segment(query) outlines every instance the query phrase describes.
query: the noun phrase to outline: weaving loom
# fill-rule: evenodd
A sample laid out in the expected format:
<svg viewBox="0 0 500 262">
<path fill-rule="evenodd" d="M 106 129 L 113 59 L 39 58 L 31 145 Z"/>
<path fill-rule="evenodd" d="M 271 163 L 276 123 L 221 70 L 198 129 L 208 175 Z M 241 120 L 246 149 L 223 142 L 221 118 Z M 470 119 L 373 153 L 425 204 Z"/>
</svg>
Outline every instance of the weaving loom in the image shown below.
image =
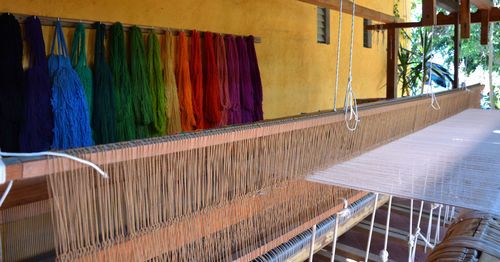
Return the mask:
<svg viewBox="0 0 500 262">
<path fill-rule="evenodd" d="M 466 90 L 455 90 L 437 94 L 442 110 L 436 111 L 429 106 L 430 96 L 399 99 L 359 107 L 360 122 L 355 133 L 346 129 L 342 113 L 329 112 L 192 133 L 69 150 L 65 152 L 96 163 L 109 175 L 108 179 L 102 178 L 94 169 L 65 158 L 59 158 L 5 159 L 7 181 L 16 181 L 2 208 L 2 256 L 7 261 L 58 256 L 58 260 L 100 261 L 151 260 L 247 261 L 256 258 L 341 210 L 344 198 L 352 203 L 368 193 L 349 189 L 318 184 L 302 180 L 309 175 L 360 155 L 380 146 L 417 131 L 472 107 L 478 107 L 482 87 L 476 86 Z M 20 250 L 13 247 L 30 246 L 34 248 Z"/>
</svg>

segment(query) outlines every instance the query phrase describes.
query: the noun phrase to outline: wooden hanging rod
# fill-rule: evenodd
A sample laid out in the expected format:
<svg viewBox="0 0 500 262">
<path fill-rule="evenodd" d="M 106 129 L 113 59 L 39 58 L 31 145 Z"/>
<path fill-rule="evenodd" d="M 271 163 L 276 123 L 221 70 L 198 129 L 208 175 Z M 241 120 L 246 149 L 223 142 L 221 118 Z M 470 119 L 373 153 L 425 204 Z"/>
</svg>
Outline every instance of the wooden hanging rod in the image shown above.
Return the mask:
<svg viewBox="0 0 500 262">
<path fill-rule="evenodd" d="M 356 4 L 355 16 L 361 17 L 367 19 L 381 22 L 385 23 L 389 23 L 402 22 L 400 18 L 390 15 L 368 8 Z M 340 10 L 340 0 L 299 0 L 299 1 L 327 8 L 338 11 Z M 343 0 L 343 6 L 342 11 L 348 14 L 352 14 L 353 8 L 353 3 L 347 0 Z"/>
<path fill-rule="evenodd" d="M 87 28 L 91 29 L 95 29 L 95 23 L 101 23 L 105 25 L 108 30 L 115 22 L 92 21 L 88 20 L 82 20 L 65 18 L 61 18 L 42 16 L 36 16 L 40 21 L 42 25 L 47 26 L 55 26 L 58 19 L 63 27 L 75 27 L 80 22 Z M 162 35 L 165 31 L 169 31 L 176 35 L 182 31 L 188 36 L 192 35 L 193 30 L 181 29 L 166 27 L 162 27 L 139 25 L 125 24 L 121 23 L 125 31 L 129 31 L 130 27 L 136 26 L 140 28 L 144 33 L 148 33 L 152 31 Z M 8 13 L 15 17 L 21 23 L 25 23 L 28 18 L 35 15 L 18 14 L 12 13 Z M 260 37 L 254 37 L 256 43 L 261 43 L 262 41 Z M 204 31 L 198 31 L 202 37 L 203 35 Z M 228 34 L 220 34 L 223 36 L 230 35 Z M 239 36 L 238 34 L 233 36 Z"/>
</svg>

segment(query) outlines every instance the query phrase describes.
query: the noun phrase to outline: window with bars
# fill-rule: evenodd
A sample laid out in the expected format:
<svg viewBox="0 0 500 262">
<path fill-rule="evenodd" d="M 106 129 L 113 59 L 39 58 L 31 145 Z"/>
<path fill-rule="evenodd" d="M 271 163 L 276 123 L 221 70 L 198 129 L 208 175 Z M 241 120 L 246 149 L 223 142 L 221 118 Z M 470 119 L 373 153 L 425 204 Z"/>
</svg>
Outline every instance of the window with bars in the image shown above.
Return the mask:
<svg viewBox="0 0 500 262">
<path fill-rule="evenodd" d="M 326 44 L 330 44 L 330 9 L 325 8 L 321 7 L 317 7 L 317 42 L 319 43 Z"/>
</svg>

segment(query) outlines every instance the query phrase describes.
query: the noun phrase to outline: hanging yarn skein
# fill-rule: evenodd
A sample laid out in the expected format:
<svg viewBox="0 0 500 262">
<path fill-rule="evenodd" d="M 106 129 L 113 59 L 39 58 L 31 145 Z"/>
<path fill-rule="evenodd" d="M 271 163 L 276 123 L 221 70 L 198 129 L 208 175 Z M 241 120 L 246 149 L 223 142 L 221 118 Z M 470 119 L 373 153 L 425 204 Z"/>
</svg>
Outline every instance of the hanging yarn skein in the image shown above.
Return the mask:
<svg viewBox="0 0 500 262">
<path fill-rule="evenodd" d="M 263 108 L 262 110 L 263 96 L 262 85 L 258 63 L 255 47 L 255 40 L 253 36 L 250 36 L 246 38 L 247 43 L 249 60 L 250 66 L 250 72 L 252 81 L 254 96 L 254 121 L 263 121 Z"/>
<path fill-rule="evenodd" d="M 70 148 L 91 146 L 93 144 L 87 105 L 83 88 L 77 73 L 73 69 L 70 62 L 64 37 L 60 21 L 57 21 L 52 45 L 51 54 L 48 61 L 49 75 L 52 81 L 52 97 L 51 102 L 54 114 L 54 136 L 52 148 L 56 149 L 66 149 Z M 57 55 L 53 52 L 57 42 Z"/>
<path fill-rule="evenodd" d="M 113 77 L 113 88 L 115 100 L 116 122 L 116 141 L 126 141 L 136 139 L 135 128 L 135 119 L 133 111 L 132 96 L 132 89 L 127 61 L 124 33 L 123 27 L 121 23 L 118 22 L 113 24 L 110 30 L 110 67 Z"/>
<path fill-rule="evenodd" d="M 20 26 L 15 17 L 9 14 L 4 14 L 0 16 L 0 35 L 2 36 L 0 40 L 0 121 L 1 125 L 0 132 L 0 147 L 1 151 L 19 152 L 20 148 L 19 137 L 20 130 L 25 118 L 25 95 L 24 76 L 22 64 L 23 45 Z"/>
<path fill-rule="evenodd" d="M 248 49 L 245 40 L 240 36 L 236 37 L 236 41 L 238 49 L 239 60 L 240 78 L 240 91 L 242 123 L 250 123 L 254 121 L 254 94 L 253 87 L 250 70 L 250 66 L 248 54 Z"/>
<path fill-rule="evenodd" d="M 197 129 L 201 129 L 205 128 L 205 122 L 203 110 L 204 106 L 204 99 L 203 76 L 203 70 L 201 48 L 201 41 L 199 33 L 194 29 L 191 38 L 191 56 L 189 61 L 191 82 L 193 99 L 193 108 L 196 121 L 196 125 Z"/>
<path fill-rule="evenodd" d="M 227 62 L 226 49 L 224 39 L 221 34 L 216 34 L 215 39 L 216 65 L 217 66 L 218 80 L 219 90 L 221 113 L 221 120 L 218 126 L 226 126 L 228 123 L 228 117 L 229 111 L 231 107 L 229 90 L 228 75 L 228 67 Z"/>
<path fill-rule="evenodd" d="M 222 116 L 219 93 L 218 78 L 215 54 L 213 44 L 213 36 L 211 32 L 206 32 L 204 36 L 204 72 L 205 86 L 206 90 L 203 111 L 206 124 L 205 128 L 214 128 L 220 123 Z"/>
<path fill-rule="evenodd" d="M 177 89 L 179 97 L 179 101 L 181 114 L 181 119 L 182 131 L 194 131 L 196 128 L 196 122 L 194 114 L 192 88 L 191 83 L 188 52 L 187 38 L 184 32 L 180 31 L 178 37 L 176 49 L 176 73 Z"/>
<path fill-rule="evenodd" d="M 92 120 L 93 106 L 93 79 L 92 72 L 88 65 L 86 54 L 86 35 L 85 26 L 80 21 L 76 26 L 72 43 L 71 53 L 70 57 L 73 69 L 77 73 L 80 80 L 82 84 L 87 104 L 87 107 L 89 116 L 89 120 Z"/>
<path fill-rule="evenodd" d="M 153 108 L 154 120 L 150 127 L 150 132 L 152 136 L 161 136 L 165 135 L 166 131 L 166 119 L 164 94 L 164 86 L 162 70 L 161 51 L 159 41 L 157 36 L 155 32 L 151 31 L 148 36 L 148 65 L 150 88 L 150 92 L 152 104 Z"/>
<path fill-rule="evenodd" d="M 132 95 L 133 106 L 136 122 L 136 138 L 145 138 L 150 136 L 149 126 L 154 120 L 151 100 L 151 96 L 149 90 L 149 77 L 147 73 L 147 67 L 142 32 L 140 28 L 134 25 L 130 30 L 130 47 L 131 73 Z"/>
<path fill-rule="evenodd" d="M 106 31 L 104 23 L 96 23 L 97 28 L 96 33 L 94 64 L 94 85 L 93 83 L 94 92 L 93 103 L 94 113 L 92 119 L 92 125 L 94 133 L 94 140 L 96 144 L 104 144 L 111 143 L 116 141 L 116 131 L 115 108 L 114 104 L 115 100 L 113 89 L 112 74 L 109 66 L 106 62 L 104 43 Z"/>
<path fill-rule="evenodd" d="M 231 107 L 228 113 L 228 124 L 239 124 L 243 121 L 241 120 L 240 91 L 240 75 L 239 60 L 238 51 L 235 39 L 232 35 L 228 35 L 225 39 L 226 45 L 227 66 L 228 72 L 228 85 L 230 100 Z"/>
<path fill-rule="evenodd" d="M 54 118 L 50 100 L 52 93 L 45 50 L 45 46 L 40 19 L 32 16 L 27 19 L 25 26 L 25 37 L 30 45 L 30 55 L 29 66 L 25 73 L 26 95 L 26 105 L 25 110 L 26 116 L 26 120 L 21 130 L 20 139 L 20 151 L 25 152 L 36 152 L 49 150 L 52 142 Z"/>
<path fill-rule="evenodd" d="M 165 42 L 164 73 L 165 94 L 166 118 L 166 134 L 171 134 L 183 131 L 182 130 L 181 123 L 181 116 L 177 86 L 175 75 L 175 40 L 173 34 L 169 31 L 165 31 Z"/>
</svg>

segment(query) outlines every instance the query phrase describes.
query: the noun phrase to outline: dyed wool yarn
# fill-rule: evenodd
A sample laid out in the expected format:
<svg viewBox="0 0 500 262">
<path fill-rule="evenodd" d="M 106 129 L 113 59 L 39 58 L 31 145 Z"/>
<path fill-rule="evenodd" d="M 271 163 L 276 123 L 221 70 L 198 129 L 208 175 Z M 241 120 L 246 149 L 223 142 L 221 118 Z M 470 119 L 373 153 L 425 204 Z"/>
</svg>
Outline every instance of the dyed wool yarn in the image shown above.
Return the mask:
<svg viewBox="0 0 500 262">
<path fill-rule="evenodd" d="M 263 121 L 263 111 L 262 107 L 263 99 L 262 85 L 258 63 L 254 42 L 255 42 L 255 39 L 252 35 L 246 38 L 248 50 L 248 54 L 250 67 L 250 71 L 253 88 L 254 98 L 254 121 Z"/>
<path fill-rule="evenodd" d="M 189 65 L 190 63 L 190 70 L 191 84 L 193 92 L 193 108 L 196 121 L 196 125 L 197 129 L 201 129 L 205 128 L 205 122 L 203 110 L 204 106 L 204 93 L 205 93 L 203 85 L 203 70 L 201 48 L 201 41 L 199 33 L 195 30 L 193 30 L 191 41 L 191 55 Z"/>
<path fill-rule="evenodd" d="M 87 105 L 83 88 L 77 73 L 72 69 L 68 54 L 66 45 L 60 22 L 57 20 L 52 46 L 51 54 L 48 61 L 49 75 L 52 82 L 52 97 L 51 102 L 54 114 L 54 136 L 52 148 L 57 149 L 65 149 L 77 147 L 84 147 L 92 145 L 92 135 L 89 122 Z M 56 45 L 57 38 L 58 54 L 53 53 Z"/>
<path fill-rule="evenodd" d="M 101 23 L 97 23 L 94 63 L 93 103 L 94 113 L 92 119 L 92 125 L 94 133 L 94 141 L 98 144 L 102 144 L 111 143 L 116 141 L 116 131 L 115 108 L 115 99 L 113 91 L 113 78 L 109 66 L 106 62 L 104 43 L 106 31 L 105 25 Z"/>
<path fill-rule="evenodd" d="M 240 36 L 236 38 L 238 50 L 239 59 L 240 79 L 240 91 L 242 123 L 249 123 L 254 121 L 254 94 L 252 81 L 251 76 L 249 59 L 248 54 L 248 49 L 245 40 Z"/>
<path fill-rule="evenodd" d="M 175 75 L 175 40 L 173 34 L 169 31 L 165 31 L 165 39 L 164 78 L 165 90 L 164 92 L 165 96 L 166 116 L 166 134 L 171 134 L 183 131 L 182 130 L 181 123 L 181 114 L 178 95 L 177 86 Z"/>
<path fill-rule="evenodd" d="M 213 46 L 213 36 L 211 32 L 206 32 L 204 36 L 204 69 L 205 91 L 204 108 L 203 106 L 204 117 L 206 125 L 205 128 L 213 128 L 220 124 L 222 114 L 221 109 L 220 102 L 217 70 L 215 54 Z"/>
<path fill-rule="evenodd" d="M 72 45 L 71 53 L 70 57 L 73 68 L 77 74 L 82 84 L 85 95 L 89 117 L 90 120 L 92 120 L 93 105 L 93 85 L 92 72 L 88 65 L 86 54 L 86 34 L 85 27 L 82 23 L 78 23 L 75 29 Z"/>
<path fill-rule="evenodd" d="M 166 124 L 164 92 L 164 86 L 162 70 L 161 51 L 159 41 L 156 33 L 153 31 L 148 34 L 148 67 L 150 88 L 150 92 L 153 109 L 154 120 L 150 127 L 150 131 L 152 136 L 161 136 L 165 135 L 166 131 Z"/>
<path fill-rule="evenodd" d="M 45 51 L 45 45 L 40 20 L 35 17 L 29 17 L 26 22 L 25 27 L 26 40 L 29 42 L 30 50 L 29 68 L 25 71 L 26 96 L 26 120 L 21 130 L 20 139 L 20 148 L 21 152 L 37 152 L 49 150 L 52 142 L 53 133 L 52 132 L 54 120 L 50 99 L 52 94 Z"/>
<path fill-rule="evenodd" d="M 221 110 L 221 120 L 218 126 L 226 126 L 228 123 L 228 117 L 229 111 L 231 107 L 229 91 L 228 76 L 228 69 L 226 53 L 226 49 L 224 39 L 221 34 L 216 34 L 215 39 L 215 45 L 216 59 L 219 89 L 219 93 Z"/>
<path fill-rule="evenodd" d="M 20 150 L 19 139 L 20 128 L 24 121 L 25 115 L 24 109 L 25 105 L 25 92 L 22 62 L 23 46 L 20 26 L 15 17 L 9 14 L 3 14 L 0 18 L 0 35 L 2 36 L 0 40 L 0 120 L 1 124 L 0 133 L 0 148 L 2 151 L 17 152 Z"/>
<path fill-rule="evenodd" d="M 116 141 L 124 141 L 131 140 L 136 138 L 135 129 L 135 119 L 133 111 L 132 96 L 132 90 L 129 71 L 127 63 L 127 58 L 123 27 L 121 23 L 117 22 L 110 28 L 110 66 L 113 77 L 113 88 L 115 100 L 116 118 Z"/>
<path fill-rule="evenodd" d="M 184 32 L 180 31 L 178 37 L 176 49 L 176 75 L 177 85 L 181 115 L 181 119 L 182 131 L 192 131 L 196 129 L 196 122 L 194 114 L 193 103 L 193 99 L 191 81 L 190 74 L 188 53 L 187 38 Z"/>
<path fill-rule="evenodd" d="M 240 79 L 239 58 L 238 51 L 235 39 L 232 35 L 228 35 L 225 39 L 226 47 L 227 64 L 228 74 L 228 85 L 230 101 L 231 107 L 228 112 L 228 124 L 238 124 L 242 123 L 241 115 L 240 88 Z"/>
<path fill-rule="evenodd" d="M 133 107 L 136 121 L 136 138 L 145 138 L 150 136 L 149 126 L 154 120 L 151 100 L 151 96 L 149 90 L 149 77 L 147 73 L 147 66 L 145 56 L 145 52 L 141 28 L 135 26 L 130 29 L 130 48 L 131 72 L 132 94 Z"/>
</svg>

